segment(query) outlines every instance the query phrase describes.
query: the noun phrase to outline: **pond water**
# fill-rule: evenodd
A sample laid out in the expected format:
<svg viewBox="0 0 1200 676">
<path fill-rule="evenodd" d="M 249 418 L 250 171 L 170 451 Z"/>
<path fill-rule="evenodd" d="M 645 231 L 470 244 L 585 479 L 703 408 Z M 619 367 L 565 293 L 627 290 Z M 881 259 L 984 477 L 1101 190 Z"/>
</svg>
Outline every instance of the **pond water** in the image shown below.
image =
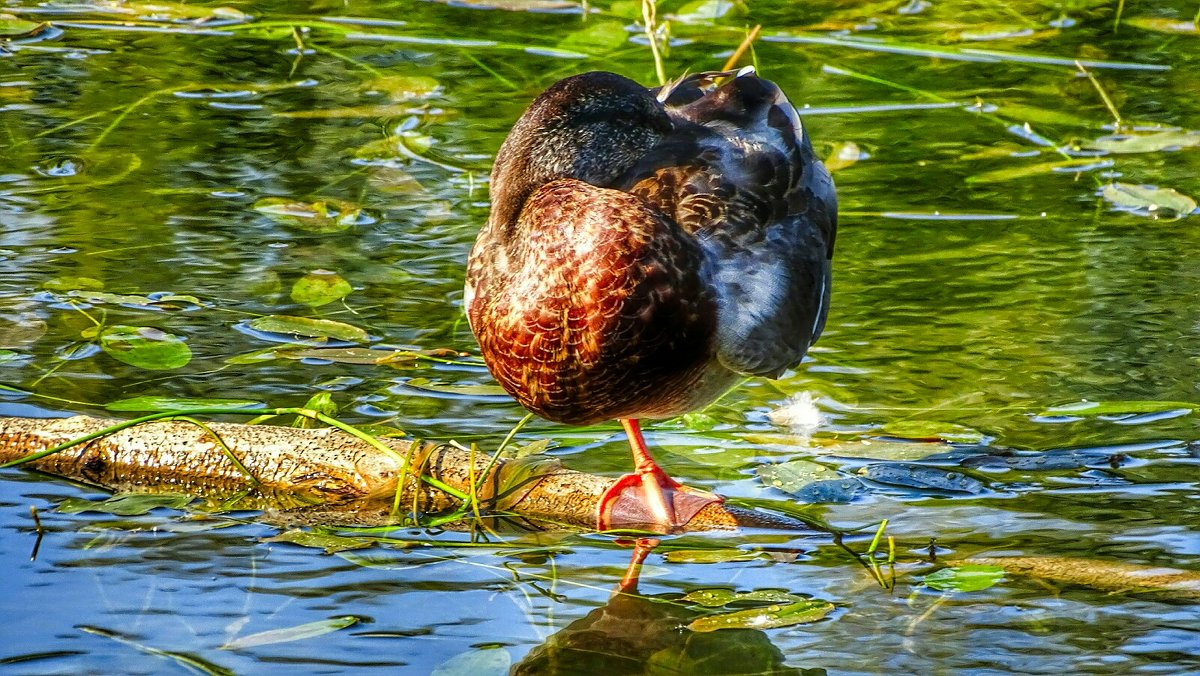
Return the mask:
<svg viewBox="0 0 1200 676">
<path fill-rule="evenodd" d="M 1001 673 L 1200 673 L 1200 609 L 1193 594 L 1083 577 L 1102 565 L 1200 571 L 1200 450 L 1195 424 L 1200 343 L 1200 269 L 1192 259 L 1198 216 L 1178 194 L 1199 197 L 1200 45 L 1192 3 L 752 0 L 746 3 L 663 3 L 658 18 L 672 22 L 667 74 L 719 68 L 753 24 L 764 30 L 745 58 L 790 94 L 822 156 L 834 157 L 841 208 L 832 309 L 824 336 L 803 365 L 776 382 L 750 380 L 701 414 L 649 425 L 648 439 L 671 473 L 748 506 L 803 516 L 832 530 L 730 532 L 669 538 L 648 558 L 637 596 L 610 596 L 631 551 L 609 536 L 570 532 L 467 534 L 403 529 L 392 535 L 432 546 L 323 554 L 322 549 L 262 541 L 281 530 L 244 512 L 211 515 L 168 507 L 129 517 L 61 508 L 103 492 L 15 468 L 0 474 L 1 662 L 9 673 L 313 672 L 514 673 Z M 391 367 L 261 355 L 279 339 L 250 323 L 272 313 L 335 320 L 365 329 L 377 347 L 476 350 L 461 310 L 464 260 L 487 210 L 487 168 L 507 129 L 538 91 L 566 74 L 607 68 L 651 84 L 656 74 L 636 4 L 623 0 L 581 6 L 556 0 L 258 3 L 199 5 L 7 1 L 1 8 L 0 89 L 0 378 L 4 416 L 102 415 L 110 402 L 144 395 L 235 398 L 293 407 L 327 391 L 347 422 L 394 425 L 421 437 L 496 445 L 523 415 L 478 365 L 405 362 Z M 707 589 L 785 592 L 834 604 L 824 618 L 777 628 L 696 632 L 683 627 L 704 612 L 682 596 Z M 517 441 L 554 440 L 549 452 L 573 469 L 615 475 L 627 469 L 628 448 L 616 424 L 579 430 L 534 420 Z M 983 573 L 983 589 L 947 590 L 930 575 L 959 559 L 1035 556 L 1060 574 Z M 96 323 L 151 328 L 164 350 L 149 364 L 96 342 Z M 829 492 L 792 495 L 759 480 L 760 465 L 808 459 Z M 895 558 L 882 538 L 875 574 L 864 555 L 883 519 Z M 311 635 L 262 633 L 322 622 Z M 46 532 L 38 542 L 31 506 Z"/>
</svg>

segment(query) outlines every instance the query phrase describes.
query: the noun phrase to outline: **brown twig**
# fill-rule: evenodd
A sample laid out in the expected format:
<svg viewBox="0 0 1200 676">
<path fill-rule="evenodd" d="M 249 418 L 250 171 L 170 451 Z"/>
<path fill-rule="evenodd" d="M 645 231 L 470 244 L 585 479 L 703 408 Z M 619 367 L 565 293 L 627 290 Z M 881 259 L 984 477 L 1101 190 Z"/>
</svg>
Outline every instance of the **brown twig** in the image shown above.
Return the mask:
<svg viewBox="0 0 1200 676">
<path fill-rule="evenodd" d="M 746 36 L 737 48 L 726 61 L 721 70 L 732 70 L 758 36 L 761 29 L 761 25 L 756 25 Z"/>
</svg>

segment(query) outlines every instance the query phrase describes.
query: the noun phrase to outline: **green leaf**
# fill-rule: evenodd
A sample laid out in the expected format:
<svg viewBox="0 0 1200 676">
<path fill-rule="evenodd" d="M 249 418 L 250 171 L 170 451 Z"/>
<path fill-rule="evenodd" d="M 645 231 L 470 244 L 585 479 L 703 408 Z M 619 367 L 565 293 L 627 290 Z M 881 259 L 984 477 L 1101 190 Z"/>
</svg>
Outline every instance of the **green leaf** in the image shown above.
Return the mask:
<svg viewBox="0 0 1200 676">
<path fill-rule="evenodd" d="M 385 95 L 391 102 L 400 102 L 426 98 L 439 93 L 442 88 L 438 81 L 432 77 L 417 75 L 393 75 L 376 78 L 363 83 L 363 89 L 369 93 L 379 93 Z"/>
<path fill-rule="evenodd" d="M 718 19 L 744 12 L 745 8 L 739 0 L 691 0 L 678 9 L 670 18 L 674 21 L 686 24 L 697 24 L 710 23 Z"/>
<path fill-rule="evenodd" d="M 455 655 L 431 671 L 431 676 L 503 676 L 509 674 L 511 666 L 511 655 L 503 646 L 489 646 L 474 649 Z"/>
<path fill-rule="evenodd" d="M 1097 416 L 1131 414 L 1157 413 L 1185 409 L 1193 411 L 1200 408 L 1200 404 L 1176 401 L 1148 401 L 1135 400 L 1131 401 L 1083 401 L 1049 407 L 1037 415 L 1042 416 Z"/>
<path fill-rule="evenodd" d="M 25 37 L 30 35 L 38 31 L 47 24 L 25 20 L 9 14 L 0 14 L 0 39 L 9 39 Z"/>
<path fill-rule="evenodd" d="M 305 547 L 323 549 L 325 554 L 333 554 L 339 552 L 368 548 L 376 543 L 370 538 L 353 537 L 295 529 L 267 538 L 263 538 L 259 542 L 270 543 L 285 543 L 294 544 Z"/>
<path fill-rule="evenodd" d="M 1157 217 L 1161 213 L 1165 212 L 1177 219 L 1185 217 L 1197 208 L 1196 200 L 1173 189 L 1114 182 L 1106 185 L 1101 189 L 1100 195 L 1117 208 L 1142 215 Z"/>
<path fill-rule="evenodd" d="M 293 301 L 314 307 L 321 306 L 342 299 L 353 291 L 352 285 L 335 272 L 324 270 L 316 270 L 303 277 L 294 284 L 290 294 Z"/>
<path fill-rule="evenodd" d="M 28 355 L 24 355 L 18 352 L 6 349 L 0 349 L 0 365 L 17 363 L 26 359 Z"/>
<path fill-rule="evenodd" d="M 695 619 L 687 627 L 694 632 L 707 632 L 725 629 L 752 629 L 761 630 L 814 622 L 824 618 L 836 608 L 833 604 L 818 600 L 809 600 L 783 605 L 775 605 L 759 608 L 707 616 Z"/>
<path fill-rule="evenodd" d="M 63 276 L 54 278 L 43 283 L 42 288 L 50 291 L 63 292 L 75 290 L 91 290 L 98 291 L 104 289 L 104 283 L 99 280 L 88 277 Z"/>
<path fill-rule="evenodd" d="M 1071 174 L 1111 167 L 1113 163 L 1109 160 L 1098 160 L 1094 158 L 1080 160 L 1060 161 L 1029 164 L 983 172 L 966 178 L 967 184 L 979 184 L 994 183 L 1053 173 Z"/>
<path fill-rule="evenodd" d="M 1195 36 L 1200 35 L 1200 28 L 1194 20 L 1177 20 L 1159 17 L 1134 17 L 1125 19 L 1121 23 L 1148 30 L 1163 33 Z"/>
<path fill-rule="evenodd" d="M 155 328 L 116 325 L 104 328 L 99 335 L 99 345 L 104 352 L 121 362 L 141 368 L 152 370 L 168 370 L 183 367 L 191 360 L 192 352 L 185 342 L 179 337 Z"/>
<path fill-rule="evenodd" d="M 799 459 L 781 463 L 773 463 L 760 465 L 754 470 L 762 483 L 795 495 L 802 488 L 817 481 L 839 479 L 840 475 L 835 471 L 821 464 L 806 459 Z"/>
<path fill-rule="evenodd" d="M 890 485 L 919 489 L 929 489 L 941 491 L 977 494 L 986 492 L 986 486 L 979 480 L 960 472 L 948 470 L 940 467 L 910 463 L 873 463 L 859 470 L 860 475 L 869 480 Z"/>
<path fill-rule="evenodd" d="M 362 621 L 360 617 L 350 615 L 339 616 L 286 628 L 271 630 L 249 635 L 226 643 L 220 649 L 229 650 L 238 650 L 265 645 L 275 644 L 313 638 L 358 624 Z"/>
<path fill-rule="evenodd" d="M 496 476 L 496 490 L 497 508 L 503 510 L 509 509 L 521 501 L 536 484 L 541 477 L 561 471 L 561 461 L 556 458 L 543 455 L 527 455 L 527 456 L 510 460 L 501 465 Z"/>
<path fill-rule="evenodd" d="M 1083 149 L 1098 150 L 1118 154 L 1160 152 L 1161 151 L 1190 148 L 1200 146 L 1200 131 L 1182 130 L 1170 130 L 1146 134 L 1128 134 L 1104 136 L 1082 144 Z"/>
<path fill-rule="evenodd" d="M 664 560 L 670 563 L 682 563 L 703 564 L 737 562 L 754 560 L 763 556 L 763 552 L 757 551 L 751 551 L 732 548 L 728 549 L 683 549 L 667 551 L 663 554 Z"/>
<path fill-rule="evenodd" d="M 736 592 L 726 589 L 716 588 L 697 590 L 689 593 L 683 597 L 682 601 L 705 607 L 721 607 L 740 602 L 789 603 L 805 601 L 803 597 L 777 590 L 763 590 L 748 592 Z"/>
<path fill-rule="evenodd" d="M 507 397 L 507 393 L 499 385 L 485 384 L 448 383 L 443 381 L 435 381 L 428 378 L 418 377 L 407 380 L 403 383 L 408 387 L 437 393 L 471 397 L 486 396 L 492 396 Z"/>
<path fill-rule="evenodd" d="M 346 201 L 329 198 L 307 203 L 281 197 L 267 197 L 259 200 L 253 205 L 253 209 L 270 217 L 277 222 L 295 226 L 310 232 L 323 234 L 343 231 L 355 225 L 363 225 L 371 223 L 374 219 L 366 215 L 358 205 Z"/>
<path fill-rule="evenodd" d="M 941 440 L 946 442 L 975 444 L 984 441 L 984 435 L 978 431 L 962 425 L 951 423 L 932 421 L 906 420 L 891 422 L 884 425 L 879 429 L 883 434 L 895 437 L 925 441 Z"/>
<path fill-rule="evenodd" d="M 986 565 L 966 564 L 939 570 L 926 576 L 922 581 L 926 586 L 940 591 L 967 592 L 978 591 L 992 587 L 1004 578 L 1004 569 L 994 565 Z"/>
<path fill-rule="evenodd" d="M 280 315 L 269 315 L 252 320 L 248 325 L 253 329 L 270 333 L 289 334 L 303 337 L 318 338 L 330 338 L 349 342 L 364 343 L 369 340 L 369 336 L 365 330 L 345 323 L 329 320 Z"/>
<path fill-rule="evenodd" d="M 194 500 L 193 496 L 177 494 L 163 494 L 135 493 L 114 496 L 102 501 L 96 501 L 83 498 L 68 498 L 57 506 L 56 511 L 61 513 L 72 514 L 87 512 L 97 512 L 123 516 L 137 516 L 144 515 L 157 508 L 183 509 Z"/>
<path fill-rule="evenodd" d="M 557 44 L 562 49 L 585 52 L 592 54 L 604 53 L 621 47 L 630 39 L 630 33 L 625 30 L 625 23 L 617 21 L 590 21 L 580 30 L 570 33 Z"/>
<path fill-rule="evenodd" d="M 821 456 L 825 456 L 898 461 L 919 460 L 934 454 L 946 452 L 952 447 L 940 442 L 894 441 L 878 439 L 864 439 L 836 443 L 811 449 L 811 452 L 817 453 Z"/>
<path fill-rule="evenodd" d="M 331 392 L 318 392 L 310 397 L 305 404 L 303 408 L 315 411 L 330 416 L 336 416 L 339 409 L 338 405 L 334 401 Z"/>
<path fill-rule="evenodd" d="M 858 162 L 861 159 L 868 157 L 867 153 L 861 150 L 857 144 L 851 141 L 846 141 L 835 144 L 833 148 L 824 161 L 824 163 L 829 172 L 833 173 L 851 166 Z"/>
<path fill-rule="evenodd" d="M 261 401 L 212 398 L 193 398 L 146 395 L 113 401 L 105 405 L 106 410 L 116 412 L 128 412 L 137 411 L 160 412 L 196 408 L 213 408 L 235 410 L 255 409 L 265 407 Z"/>
</svg>

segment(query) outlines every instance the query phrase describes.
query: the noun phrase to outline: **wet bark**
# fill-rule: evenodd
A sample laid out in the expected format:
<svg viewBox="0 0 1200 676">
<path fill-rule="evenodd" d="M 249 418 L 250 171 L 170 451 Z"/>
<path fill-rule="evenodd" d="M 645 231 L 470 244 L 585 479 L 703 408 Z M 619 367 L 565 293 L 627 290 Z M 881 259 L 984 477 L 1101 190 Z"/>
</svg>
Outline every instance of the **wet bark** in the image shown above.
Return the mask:
<svg viewBox="0 0 1200 676">
<path fill-rule="evenodd" d="M 504 512 L 548 527 L 595 528 L 598 498 L 614 483 L 614 479 L 565 469 L 550 460 L 501 461 L 489 470 L 489 455 L 427 442 L 379 439 L 396 452 L 396 458 L 349 434 L 333 428 L 313 429 L 227 423 L 204 423 L 168 420 L 140 424 L 22 465 L 22 467 L 90 484 L 116 492 L 184 493 L 236 505 L 237 509 L 260 509 L 272 513 L 275 519 L 300 523 L 363 525 L 395 522 L 398 513 L 436 514 L 455 510 L 461 501 L 417 478 L 418 472 L 469 495 L 473 482 L 480 487 L 476 495 L 484 511 Z M 0 418 L 0 464 L 103 430 L 118 421 L 84 416 L 61 419 Z M 747 526 L 801 529 L 805 524 L 784 517 L 713 504 L 698 512 L 686 528 L 690 531 L 733 528 Z M 238 467 L 228 454 L 237 458 L 246 471 Z"/>
</svg>

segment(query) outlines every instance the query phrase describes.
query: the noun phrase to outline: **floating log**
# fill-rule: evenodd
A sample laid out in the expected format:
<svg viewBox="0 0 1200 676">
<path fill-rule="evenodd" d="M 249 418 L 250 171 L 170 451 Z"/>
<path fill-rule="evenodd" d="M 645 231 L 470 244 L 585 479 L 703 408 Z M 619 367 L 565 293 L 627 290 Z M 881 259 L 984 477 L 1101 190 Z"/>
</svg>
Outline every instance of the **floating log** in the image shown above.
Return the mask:
<svg viewBox="0 0 1200 676">
<path fill-rule="evenodd" d="M 458 509 L 463 501 L 417 477 L 430 477 L 463 495 L 474 493 L 482 510 L 507 513 L 548 526 L 596 529 L 597 502 L 615 479 L 565 469 L 553 461 L 501 460 L 489 468 L 491 457 L 445 444 L 382 438 L 378 440 L 395 452 L 388 454 L 364 440 L 334 428 L 313 429 L 172 419 L 139 424 L 25 463 L 22 467 L 86 483 L 118 493 L 141 492 L 182 493 L 215 500 L 236 500 L 237 509 L 260 509 L 293 517 L 290 521 L 342 525 L 363 525 L 395 522 L 397 514 L 440 514 Z M 61 419 L 0 418 L 0 464 L 103 431 L 121 421 L 80 415 Z M 713 503 L 697 513 L 685 528 L 688 532 L 745 526 L 808 530 L 804 523 L 778 515 Z"/>
</svg>

